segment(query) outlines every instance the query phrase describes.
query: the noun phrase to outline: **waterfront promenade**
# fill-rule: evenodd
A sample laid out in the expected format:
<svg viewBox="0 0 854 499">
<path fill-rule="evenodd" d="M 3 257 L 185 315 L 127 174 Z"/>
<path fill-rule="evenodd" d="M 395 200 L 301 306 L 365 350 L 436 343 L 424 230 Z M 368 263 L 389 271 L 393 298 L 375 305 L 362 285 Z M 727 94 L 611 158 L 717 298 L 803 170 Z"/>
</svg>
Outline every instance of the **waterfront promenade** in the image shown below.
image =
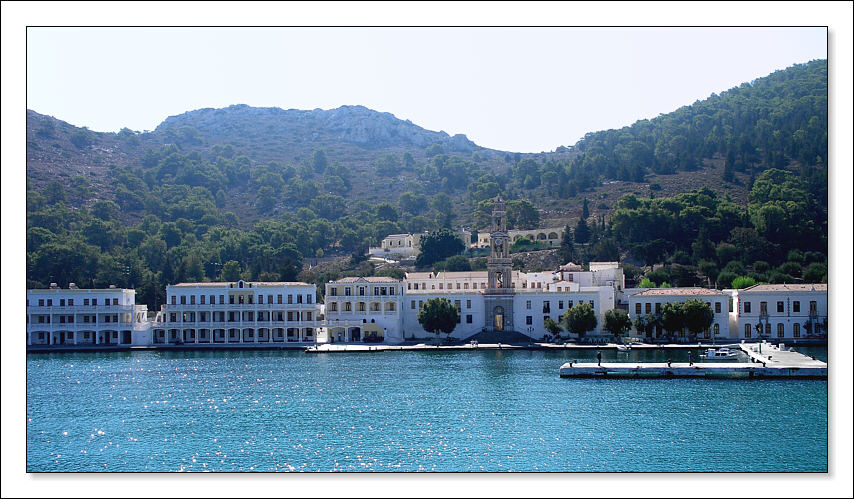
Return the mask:
<svg viewBox="0 0 854 499">
<path fill-rule="evenodd" d="M 32 345 L 27 347 L 27 353 L 74 352 L 106 352 L 162 350 L 167 351 L 185 351 L 196 350 L 200 351 L 223 350 L 301 350 L 310 353 L 347 353 L 393 351 L 437 351 L 496 350 L 590 350 L 613 351 L 624 345 L 615 343 L 595 344 L 566 343 L 562 344 L 537 342 L 525 343 L 481 343 L 474 345 L 470 343 L 442 344 L 438 345 L 433 341 L 426 340 L 399 344 L 331 343 L 295 342 L 289 343 L 224 343 L 206 344 L 202 343 L 137 345 Z M 645 351 L 652 350 L 673 350 L 719 348 L 723 347 L 740 348 L 742 344 L 733 342 L 722 344 L 698 343 L 656 344 L 634 343 L 630 344 L 631 350 Z M 767 357 L 762 354 L 770 354 L 775 365 L 791 357 L 791 352 L 784 352 L 778 357 L 773 357 L 779 350 L 770 350 L 776 347 L 770 343 L 763 345 L 763 353 L 755 352 L 746 352 L 749 356 L 761 362 L 760 356 L 768 362 Z"/>
<path fill-rule="evenodd" d="M 564 363 L 560 368 L 560 377 L 593 377 L 664 378 L 687 377 L 736 378 L 827 378 L 827 364 L 798 352 L 786 350 L 769 343 L 742 343 L 737 346 L 749 356 L 751 362 L 673 362 L 659 363 L 611 362 Z"/>
<path fill-rule="evenodd" d="M 397 345 L 380 344 L 376 345 L 352 344 L 322 344 L 306 348 L 307 353 L 340 353 L 357 352 L 441 350 L 446 351 L 487 350 L 545 350 L 549 351 L 558 350 L 617 350 L 620 345 L 615 343 L 597 344 L 580 344 L 570 343 L 560 344 L 533 342 L 529 344 L 487 343 L 480 343 L 476 345 L 470 343 L 441 345 L 427 342 L 413 344 Z M 736 347 L 736 343 L 725 345 L 698 344 L 632 344 L 630 349 L 645 350 L 710 348 L 725 346 Z"/>
</svg>

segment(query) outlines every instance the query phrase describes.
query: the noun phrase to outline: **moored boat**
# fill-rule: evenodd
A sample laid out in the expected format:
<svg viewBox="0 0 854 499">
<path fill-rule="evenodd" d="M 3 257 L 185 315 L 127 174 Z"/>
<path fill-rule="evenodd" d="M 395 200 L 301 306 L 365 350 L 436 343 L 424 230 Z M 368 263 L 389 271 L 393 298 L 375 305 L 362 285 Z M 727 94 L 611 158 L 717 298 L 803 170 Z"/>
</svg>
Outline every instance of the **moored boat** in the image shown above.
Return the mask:
<svg viewBox="0 0 854 499">
<path fill-rule="evenodd" d="M 719 349 L 715 349 L 711 348 L 707 349 L 703 355 L 703 358 L 708 360 L 721 359 L 730 359 L 737 358 L 738 355 L 736 351 L 731 350 L 728 348 L 724 347 Z"/>
</svg>

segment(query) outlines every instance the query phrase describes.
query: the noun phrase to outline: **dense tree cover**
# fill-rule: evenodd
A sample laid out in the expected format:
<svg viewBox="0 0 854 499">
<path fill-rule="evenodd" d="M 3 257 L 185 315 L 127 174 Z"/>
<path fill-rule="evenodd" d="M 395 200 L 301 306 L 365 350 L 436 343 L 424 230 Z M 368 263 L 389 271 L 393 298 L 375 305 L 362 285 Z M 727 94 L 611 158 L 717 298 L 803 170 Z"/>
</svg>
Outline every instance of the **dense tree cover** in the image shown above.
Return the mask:
<svg viewBox="0 0 854 499">
<path fill-rule="evenodd" d="M 645 276 L 657 285 L 667 281 L 679 286 L 707 284 L 729 287 L 737 277 L 750 277 L 757 282 L 820 282 L 826 279 L 827 217 L 826 205 L 812 199 L 809 187 L 791 172 L 770 168 L 758 176 L 750 193 L 750 202 L 746 209 L 718 196 L 706 188 L 677 195 L 671 198 L 650 199 L 627 195 L 618 202 L 610 224 L 611 234 L 618 246 L 648 265 L 668 261 L 671 266 Z M 808 274 L 803 267 L 808 253 L 814 264 Z M 745 266 L 752 266 L 752 273 Z"/>
<path fill-rule="evenodd" d="M 454 255 L 434 264 L 433 265 L 433 270 L 438 271 L 456 272 L 461 271 L 471 271 L 472 269 L 469 259 L 463 255 Z"/>
<path fill-rule="evenodd" d="M 540 226 L 540 217 L 539 212 L 535 206 L 529 200 L 511 200 L 506 203 L 506 216 L 508 229 L 534 229 Z"/>
<path fill-rule="evenodd" d="M 422 267 L 426 267 L 452 256 L 458 255 L 464 251 L 465 247 L 463 243 L 455 233 L 447 229 L 440 229 L 440 230 L 428 233 L 422 236 L 420 240 L 420 252 L 416 259 L 415 266 Z"/>
<path fill-rule="evenodd" d="M 112 167 L 105 178 L 78 176 L 55 179 L 37 188 L 27 183 L 27 286 L 36 287 L 74 282 L 83 287 L 110 285 L 136 287 L 141 302 L 157 308 L 166 284 L 193 279 L 212 280 L 236 277 L 277 280 L 294 278 L 303 257 L 358 254 L 390 233 L 434 231 L 472 222 L 476 229 L 488 226 L 494 197 L 500 193 L 506 198 L 509 228 L 531 228 L 541 224 L 536 197 L 573 198 L 609 179 L 642 182 L 647 174 L 692 171 L 711 158 L 725 163 L 724 180 L 735 182 L 752 175 L 747 208 L 704 188 L 668 198 L 623 197 L 609 219 L 591 215 L 586 197 L 581 219 L 567 225 L 559 256 L 562 263 L 624 260 L 647 265 L 663 263 L 667 266 L 646 276 L 649 284 L 730 286 L 750 278 L 757 282 L 821 282 L 827 280 L 827 62 L 816 61 L 772 74 L 670 113 L 620 129 L 588 134 L 576 145 L 557 154 L 527 155 L 505 153 L 501 167 L 483 160 L 484 153 L 459 154 L 436 143 L 419 151 L 386 150 L 365 160 L 368 170 L 389 182 L 406 177 L 401 194 L 373 203 L 353 199 L 353 166 L 340 160 L 335 150 L 313 147 L 291 161 L 259 160 L 236 139 L 208 146 L 208 138 L 190 125 L 164 129 L 165 146 L 125 128 L 115 136 L 139 149 L 138 161 L 128 166 Z M 68 136 L 76 152 L 98 146 L 102 135 L 80 128 Z M 419 265 L 463 268 L 461 261 L 445 259 L 461 252 L 462 248 L 423 258 Z M 37 138 L 57 140 L 61 130 L 51 121 L 44 121 L 35 133 Z"/>
<path fill-rule="evenodd" d="M 610 130 L 587 134 L 575 147 L 581 154 L 572 160 L 572 169 L 621 180 L 642 181 L 646 172 L 670 173 L 697 169 L 703 158 L 722 157 L 733 171 L 747 171 L 757 168 L 781 168 L 796 160 L 802 167 L 824 168 L 827 163 L 827 60 L 819 60 L 794 66 L 721 93 L 654 119 L 641 121 L 619 130 Z"/>
<path fill-rule="evenodd" d="M 648 174 L 668 174 L 699 169 L 712 160 L 724 163 L 723 181 L 738 182 L 735 174 L 756 175 L 769 168 L 792 170 L 817 196 L 817 202 L 826 206 L 827 144 L 827 60 L 817 60 L 776 72 L 650 120 L 642 120 L 624 128 L 590 133 L 571 148 L 572 154 L 555 154 L 516 158 L 508 177 L 498 176 L 490 180 L 509 193 L 522 193 L 536 189 L 549 197 L 572 198 L 607 180 L 644 182 Z M 469 189 L 473 193 L 482 191 L 481 182 L 473 182 Z M 473 202 L 488 198 L 484 195 L 473 195 Z M 765 218 L 777 215 L 773 210 Z M 662 187 L 653 183 L 651 190 Z M 589 210 L 581 217 L 587 220 Z M 513 161 L 507 154 L 504 161 Z"/>
<path fill-rule="evenodd" d="M 696 298 L 692 298 L 683 302 L 668 302 L 662 306 L 660 314 L 648 314 L 635 320 L 634 324 L 638 331 L 645 331 L 649 335 L 655 326 L 661 326 L 667 334 L 669 339 L 673 341 L 676 334 L 683 332 L 686 328 L 690 334 L 689 341 L 693 341 L 700 333 L 711 327 L 714 320 L 714 315 L 709 304 Z"/>
</svg>

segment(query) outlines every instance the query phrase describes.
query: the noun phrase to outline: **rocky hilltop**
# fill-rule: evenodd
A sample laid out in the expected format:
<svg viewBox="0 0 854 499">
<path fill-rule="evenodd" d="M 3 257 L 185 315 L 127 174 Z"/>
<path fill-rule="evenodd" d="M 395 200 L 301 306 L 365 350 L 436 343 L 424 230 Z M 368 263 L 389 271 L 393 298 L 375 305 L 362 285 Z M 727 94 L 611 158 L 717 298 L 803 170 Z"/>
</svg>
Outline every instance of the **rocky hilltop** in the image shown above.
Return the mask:
<svg viewBox="0 0 854 499">
<path fill-rule="evenodd" d="M 269 139 L 303 142 L 334 141 L 355 144 L 365 148 L 412 147 L 425 148 L 434 144 L 440 144 L 446 151 L 468 153 L 482 149 L 462 134 L 450 136 L 444 131 L 437 132 L 424 129 L 407 120 L 400 120 L 390 113 L 374 111 L 363 106 L 343 106 L 330 110 L 304 110 L 272 108 L 258 108 L 240 104 L 221 109 L 206 108 L 168 117 L 155 131 L 163 133 L 187 126 L 195 128 L 202 138 L 214 141 L 231 139 L 235 134 L 252 136 L 262 129 Z"/>
</svg>

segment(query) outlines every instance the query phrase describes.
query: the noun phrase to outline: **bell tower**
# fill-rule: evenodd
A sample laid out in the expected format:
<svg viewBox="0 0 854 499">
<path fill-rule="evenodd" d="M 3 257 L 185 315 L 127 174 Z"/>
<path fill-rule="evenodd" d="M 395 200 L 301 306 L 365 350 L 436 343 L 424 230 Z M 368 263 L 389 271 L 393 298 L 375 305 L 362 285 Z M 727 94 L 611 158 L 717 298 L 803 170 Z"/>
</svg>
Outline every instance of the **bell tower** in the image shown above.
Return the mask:
<svg viewBox="0 0 854 499">
<path fill-rule="evenodd" d="M 492 214 L 492 226 L 490 234 L 490 255 L 487 261 L 488 281 L 488 287 L 484 290 L 486 329 L 490 331 L 513 331 L 513 300 L 514 291 L 512 279 L 512 264 L 509 254 L 509 237 L 506 226 L 506 215 L 504 201 L 498 196 L 495 201 Z"/>
<path fill-rule="evenodd" d="M 506 227 L 506 215 L 504 201 L 498 196 L 495 201 L 492 214 L 492 229 L 490 235 L 490 255 L 487 261 L 488 277 L 488 288 L 499 293 L 508 291 L 512 294 L 512 263 L 509 257 L 509 238 Z"/>
</svg>

